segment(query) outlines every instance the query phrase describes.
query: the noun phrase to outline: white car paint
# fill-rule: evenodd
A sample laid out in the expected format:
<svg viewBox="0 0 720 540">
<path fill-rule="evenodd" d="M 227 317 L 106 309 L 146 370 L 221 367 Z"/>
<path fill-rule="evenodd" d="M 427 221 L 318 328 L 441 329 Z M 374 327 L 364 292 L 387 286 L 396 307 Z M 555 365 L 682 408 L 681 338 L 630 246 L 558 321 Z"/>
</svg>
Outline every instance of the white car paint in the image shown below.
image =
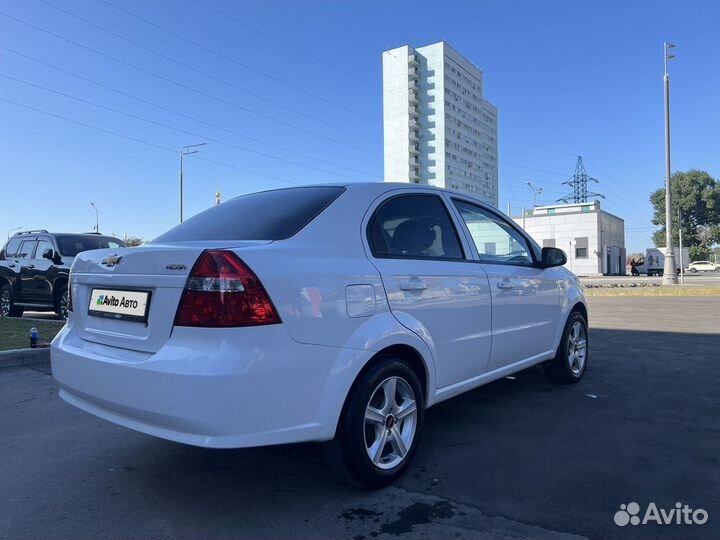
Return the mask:
<svg viewBox="0 0 720 540">
<path fill-rule="evenodd" d="M 244 447 L 304 441 L 320 441 L 333 439 L 345 399 L 362 368 L 380 352 L 392 347 L 416 356 L 423 364 L 427 406 L 553 357 L 570 311 L 579 304 L 586 308 L 581 285 L 569 271 L 561 267 L 544 269 L 479 263 L 477 251 L 446 191 L 403 184 L 371 183 L 346 185 L 346 191 L 294 236 L 278 241 L 177 242 L 114 250 L 98 250 L 80 254 L 73 265 L 71 283 L 74 309 L 65 327 L 51 343 L 52 373 L 61 385 L 60 397 L 87 412 L 132 429 L 174 441 L 206 447 Z M 205 328 L 174 326 L 174 318 L 193 266 L 206 248 L 233 251 L 257 275 L 281 317 L 281 324 L 235 328 Z M 391 196 L 429 192 L 443 198 L 456 228 L 467 260 L 461 261 L 374 258 L 365 231 L 375 208 Z M 88 316 L 88 304 L 92 288 L 151 290 L 148 324 Z M 100 262 L 111 254 L 123 257 L 118 264 L 109 268 Z M 452 194 L 481 206 L 486 206 L 465 194 Z M 512 288 L 498 288 L 500 282 L 508 282 Z"/>
<path fill-rule="evenodd" d="M 709 261 L 697 261 L 689 264 L 686 271 L 693 272 L 702 271 L 715 272 L 720 271 L 720 265 L 714 263 Z"/>
</svg>

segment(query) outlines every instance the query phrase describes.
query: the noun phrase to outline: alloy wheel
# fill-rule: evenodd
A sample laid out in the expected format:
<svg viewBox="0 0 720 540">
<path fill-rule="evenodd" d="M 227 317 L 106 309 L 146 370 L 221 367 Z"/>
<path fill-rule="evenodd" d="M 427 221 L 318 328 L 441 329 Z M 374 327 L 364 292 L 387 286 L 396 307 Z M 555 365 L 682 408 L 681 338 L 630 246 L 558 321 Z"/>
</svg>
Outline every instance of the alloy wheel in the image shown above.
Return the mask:
<svg viewBox="0 0 720 540">
<path fill-rule="evenodd" d="M 587 353 L 587 335 L 585 327 L 581 322 L 577 321 L 573 323 L 568 336 L 567 358 L 570 369 L 576 377 L 583 371 L 585 365 Z"/>
<path fill-rule="evenodd" d="M 59 315 L 61 319 L 66 320 L 68 317 L 68 292 L 66 289 L 60 297 L 59 306 Z"/>
<path fill-rule="evenodd" d="M 404 460 L 413 443 L 417 429 L 417 406 L 416 397 L 410 385 L 402 377 L 392 376 L 380 383 L 373 393 L 366 408 L 365 417 L 364 438 L 367 455 L 375 466 L 385 470 L 394 468 Z"/>
<path fill-rule="evenodd" d="M 11 310 L 11 297 L 9 289 L 4 289 L 0 295 L 0 317 L 7 317 Z"/>
</svg>

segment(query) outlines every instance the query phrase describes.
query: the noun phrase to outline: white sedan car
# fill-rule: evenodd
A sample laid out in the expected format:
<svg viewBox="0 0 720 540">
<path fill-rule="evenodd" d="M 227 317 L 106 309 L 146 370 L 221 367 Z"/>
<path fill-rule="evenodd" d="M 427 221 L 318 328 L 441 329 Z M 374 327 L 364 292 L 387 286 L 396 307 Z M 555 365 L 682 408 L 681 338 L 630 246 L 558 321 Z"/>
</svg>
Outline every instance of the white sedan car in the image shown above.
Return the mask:
<svg viewBox="0 0 720 540">
<path fill-rule="evenodd" d="M 687 272 L 695 273 L 699 271 L 716 272 L 720 272 L 720 265 L 714 263 L 709 261 L 696 261 L 689 264 L 687 268 Z"/>
<path fill-rule="evenodd" d="M 465 194 L 409 184 L 366 183 L 335 186 L 324 185 L 275 190 L 241 196 L 198 214 L 142 247 L 80 253 L 71 270 L 70 320 L 51 345 L 52 369 L 64 401 L 103 419 L 157 437 L 203 447 L 234 448 L 311 441 L 331 441 L 352 480 L 377 488 L 402 475 L 416 453 L 426 407 L 539 363 L 555 383 L 575 383 L 582 378 L 588 363 L 587 308 L 580 283 L 563 265 L 567 260 L 561 249 L 541 248 L 521 229 L 496 210 Z"/>
</svg>

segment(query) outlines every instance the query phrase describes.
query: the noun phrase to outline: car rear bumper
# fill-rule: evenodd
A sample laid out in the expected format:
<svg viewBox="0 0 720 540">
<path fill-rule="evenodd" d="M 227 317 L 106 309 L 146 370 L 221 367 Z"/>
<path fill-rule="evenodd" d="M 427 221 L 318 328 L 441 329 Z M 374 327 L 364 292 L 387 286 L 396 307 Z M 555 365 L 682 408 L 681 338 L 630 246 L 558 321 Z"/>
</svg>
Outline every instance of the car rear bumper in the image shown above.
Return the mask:
<svg viewBox="0 0 720 540">
<path fill-rule="evenodd" d="M 282 325 L 235 329 L 210 329 L 176 328 L 164 347 L 153 354 L 127 350 L 82 340 L 75 331 L 71 320 L 52 343 L 51 358 L 53 375 L 61 385 L 60 396 L 70 404 L 106 420 L 153 436 L 202 447 L 233 448 L 329 439 L 333 437 L 344 399 L 365 352 L 338 348 L 300 344 L 292 340 Z"/>
</svg>

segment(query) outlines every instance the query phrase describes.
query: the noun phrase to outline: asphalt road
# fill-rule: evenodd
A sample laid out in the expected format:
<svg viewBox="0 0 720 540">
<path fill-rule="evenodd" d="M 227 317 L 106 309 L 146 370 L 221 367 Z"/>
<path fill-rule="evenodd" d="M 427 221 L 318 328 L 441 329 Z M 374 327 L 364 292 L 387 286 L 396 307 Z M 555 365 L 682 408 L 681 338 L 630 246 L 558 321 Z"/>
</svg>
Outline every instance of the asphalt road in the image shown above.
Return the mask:
<svg viewBox="0 0 720 540">
<path fill-rule="evenodd" d="M 312 444 L 229 451 L 192 448 L 137 434 L 86 415 L 61 401 L 46 367 L 0 369 L 0 538 L 18 539 L 293 538 L 345 538 L 359 540 L 378 538 L 486 539 L 539 538 L 718 538 L 720 526 L 720 298 L 591 298 L 591 362 L 584 382 L 571 387 L 552 386 L 535 367 L 439 405 L 427 411 L 425 436 L 410 473 L 394 486 L 374 493 L 339 484 L 324 465 L 321 446 Z M 706 525 L 614 525 L 613 516 L 620 506 L 631 502 L 671 509 L 677 501 L 708 512 Z"/>
</svg>

